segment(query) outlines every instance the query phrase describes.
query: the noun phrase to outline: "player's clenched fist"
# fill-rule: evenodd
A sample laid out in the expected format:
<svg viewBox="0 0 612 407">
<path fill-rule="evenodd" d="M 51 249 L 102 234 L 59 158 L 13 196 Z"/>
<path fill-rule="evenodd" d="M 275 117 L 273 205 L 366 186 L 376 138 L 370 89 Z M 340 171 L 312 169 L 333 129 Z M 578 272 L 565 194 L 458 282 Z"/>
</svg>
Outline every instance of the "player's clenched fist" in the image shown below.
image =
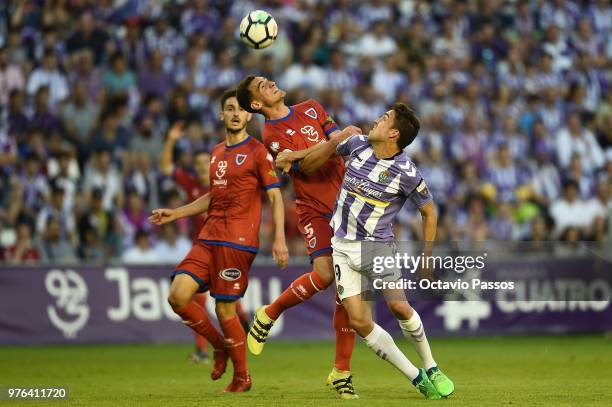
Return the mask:
<svg viewBox="0 0 612 407">
<path fill-rule="evenodd" d="M 293 163 L 297 158 L 294 152 L 286 148 L 285 150 L 277 154 L 275 162 L 276 167 L 281 170 L 284 174 L 288 173 Z"/>
<path fill-rule="evenodd" d="M 168 138 L 173 141 L 177 141 L 182 137 L 183 133 L 183 122 L 179 121 L 174 124 L 170 129 L 168 133 Z"/>
<path fill-rule="evenodd" d="M 356 134 L 363 134 L 362 129 L 358 127 L 353 125 L 348 125 L 350 126 L 345 127 L 338 136 L 343 140 L 352 136 Z"/>
<path fill-rule="evenodd" d="M 277 263 L 280 268 L 283 269 L 287 266 L 288 258 L 288 250 L 284 239 L 280 239 L 274 241 L 272 248 L 272 257 Z"/>
<path fill-rule="evenodd" d="M 149 222 L 157 226 L 159 226 L 175 221 L 177 218 L 176 211 L 172 209 L 163 208 L 161 209 L 155 209 L 152 211 L 152 215 L 148 218 Z"/>
</svg>

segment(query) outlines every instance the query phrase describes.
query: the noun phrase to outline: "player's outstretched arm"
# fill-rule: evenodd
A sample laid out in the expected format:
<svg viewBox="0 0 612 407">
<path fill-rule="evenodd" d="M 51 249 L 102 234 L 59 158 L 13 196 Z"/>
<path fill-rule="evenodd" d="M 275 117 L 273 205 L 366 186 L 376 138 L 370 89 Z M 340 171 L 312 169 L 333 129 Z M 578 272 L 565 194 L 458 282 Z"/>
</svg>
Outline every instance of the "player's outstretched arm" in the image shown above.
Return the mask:
<svg viewBox="0 0 612 407">
<path fill-rule="evenodd" d="M 288 252 L 285 235 L 284 227 L 284 207 L 281 193 L 279 188 L 272 188 L 267 191 L 268 198 L 270 203 L 273 218 L 275 225 L 275 236 L 272 248 L 272 254 L 273 258 L 282 270 L 286 267 L 288 259 Z"/>
<path fill-rule="evenodd" d="M 158 209 L 154 209 L 151 216 L 148 218 L 149 222 L 157 226 L 160 226 L 174 221 L 181 218 L 193 216 L 207 211 L 210 203 L 210 194 L 208 193 L 188 204 L 175 209 L 164 208 Z"/>
<path fill-rule="evenodd" d="M 341 131 L 332 133 L 329 140 L 311 147 L 307 149 L 293 152 L 283 152 L 278 155 L 276 161 L 277 168 L 286 168 L 287 162 L 291 163 L 299 161 L 299 171 L 305 174 L 309 174 L 314 172 L 324 165 L 327 160 L 336 154 L 336 148 L 341 142 L 355 134 L 361 134 L 361 129 L 351 125 Z"/>
<path fill-rule="evenodd" d="M 160 159 L 160 168 L 163 173 L 167 176 L 171 176 L 174 170 L 174 166 L 172 156 L 173 150 L 176 143 L 182 136 L 183 128 L 183 122 L 176 122 L 170 129 L 168 133 L 167 138 L 162 151 Z"/>
</svg>

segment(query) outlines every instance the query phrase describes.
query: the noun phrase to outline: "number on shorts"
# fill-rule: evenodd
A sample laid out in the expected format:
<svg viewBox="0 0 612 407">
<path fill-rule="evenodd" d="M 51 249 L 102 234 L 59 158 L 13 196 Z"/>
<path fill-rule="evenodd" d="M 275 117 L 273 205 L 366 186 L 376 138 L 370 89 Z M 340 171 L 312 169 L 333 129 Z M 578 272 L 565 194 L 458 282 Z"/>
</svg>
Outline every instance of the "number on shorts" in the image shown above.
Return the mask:
<svg viewBox="0 0 612 407">
<path fill-rule="evenodd" d="M 335 264 L 334 266 L 336 278 L 337 281 L 339 281 L 341 277 L 341 270 L 338 264 Z"/>
</svg>

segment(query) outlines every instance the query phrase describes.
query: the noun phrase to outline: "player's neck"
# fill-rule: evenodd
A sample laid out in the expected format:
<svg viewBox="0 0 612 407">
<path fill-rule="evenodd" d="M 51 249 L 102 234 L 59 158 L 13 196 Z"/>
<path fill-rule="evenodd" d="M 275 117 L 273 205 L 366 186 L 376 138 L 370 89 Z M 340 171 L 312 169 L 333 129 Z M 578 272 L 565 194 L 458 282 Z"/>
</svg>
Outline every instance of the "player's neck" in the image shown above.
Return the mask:
<svg viewBox="0 0 612 407">
<path fill-rule="evenodd" d="M 227 130 L 226 131 L 225 141 L 227 146 L 232 146 L 237 144 L 243 141 L 248 137 L 248 132 L 247 134 L 246 129 L 243 129 L 238 132 L 234 133 Z"/>
<path fill-rule="evenodd" d="M 275 120 L 283 118 L 287 116 L 290 112 L 290 107 L 286 106 L 284 102 L 278 104 L 269 108 L 264 111 L 264 115 L 267 120 Z"/>
<path fill-rule="evenodd" d="M 381 159 L 390 159 L 402 151 L 398 148 L 396 143 L 390 143 L 385 142 L 381 143 L 377 143 L 371 144 L 374 152 L 375 157 L 380 160 Z"/>
</svg>

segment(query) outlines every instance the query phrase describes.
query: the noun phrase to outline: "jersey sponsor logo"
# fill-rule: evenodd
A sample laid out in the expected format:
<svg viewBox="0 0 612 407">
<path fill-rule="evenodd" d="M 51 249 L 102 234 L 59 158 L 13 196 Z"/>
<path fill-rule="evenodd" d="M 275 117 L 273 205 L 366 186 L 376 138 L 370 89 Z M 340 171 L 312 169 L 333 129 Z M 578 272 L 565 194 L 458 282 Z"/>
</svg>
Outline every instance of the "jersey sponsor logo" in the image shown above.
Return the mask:
<svg viewBox="0 0 612 407">
<path fill-rule="evenodd" d="M 353 176 L 345 175 L 345 182 L 361 193 L 369 196 L 373 196 L 377 198 L 382 198 L 383 193 L 371 187 L 369 181 L 359 179 Z"/>
<path fill-rule="evenodd" d="M 308 116 L 316 120 L 318 117 L 316 110 L 312 107 L 308 109 L 304 112 L 304 113 Z"/>
<path fill-rule="evenodd" d="M 308 125 L 303 127 L 300 130 L 301 133 L 307 136 L 308 140 L 314 142 L 319 142 L 319 133 L 315 130 L 313 126 Z"/>
<path fill-rule="evenodd" d="M 219 272 L 219 276 L 223 279 L 227 281 L 234 281 L 238 280 L 241 276 L 241 272 L 239 269 L 233 268 L 230 268 L 222 270 Z"/>
<path fill-rule="evenodd" d="M 248 156 L 247 154 L 237 154 L 235 158 L 235 160 L 236 164 L 240 166 L 241 165 L 243 164 Z"/>
<path fill-rule="evenodd" d="M 227 185 L 227 181 L 224 177 L 226 173 L 227 167 L 227 161 L 223 160 L 222 160 L 218 162 L 217 166 L 217 170 L 215 172 L 215 176 L 218 178 L 213 180 L 213 185 Z"/>
</svg>

